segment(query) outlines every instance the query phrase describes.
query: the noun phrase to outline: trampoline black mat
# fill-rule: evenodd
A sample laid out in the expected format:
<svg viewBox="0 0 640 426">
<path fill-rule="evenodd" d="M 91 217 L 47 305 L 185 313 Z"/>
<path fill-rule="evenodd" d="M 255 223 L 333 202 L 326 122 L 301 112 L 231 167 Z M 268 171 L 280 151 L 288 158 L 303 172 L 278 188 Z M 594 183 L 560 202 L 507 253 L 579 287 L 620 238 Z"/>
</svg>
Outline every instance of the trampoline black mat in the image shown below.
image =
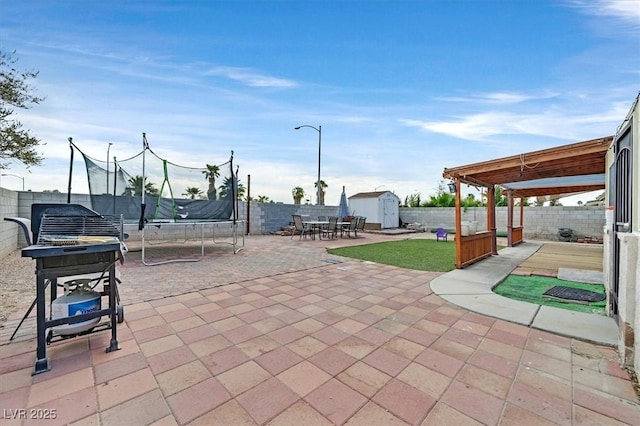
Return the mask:
<svg viewBox="0 0 640 426">
<path fill-rule="evenodd" d="M 576 302 L 581 303 L 585 303 L 598 302 L 602 301 L 606 298 L 605 294 L 595 292 L 587 290 L 563 286 L 554 286 L 543 293 L 543 296 L 559 300 Z"/>
</svg>

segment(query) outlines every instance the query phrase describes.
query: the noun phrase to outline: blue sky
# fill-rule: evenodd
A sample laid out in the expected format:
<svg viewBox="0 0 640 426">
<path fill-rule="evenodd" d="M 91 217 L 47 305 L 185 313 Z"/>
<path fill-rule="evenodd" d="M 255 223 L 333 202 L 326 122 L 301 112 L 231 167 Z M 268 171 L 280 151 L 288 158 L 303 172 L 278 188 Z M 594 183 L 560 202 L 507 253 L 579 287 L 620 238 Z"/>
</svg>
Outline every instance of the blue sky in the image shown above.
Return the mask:
<svg viewBox="0 0 640 426">
<path fill-rule="evenodd" d="M 436 192 L 443 169 L 614 134 L 640 88 L 640 2 L 627 0 L 484 1 L 480 0 L 270 1 L 72 1 L 0 0 L 0 50 L 15 53 L 21 67 L 41 71 L 33 84 L 46 101 L 16 116 L 44 142 L 45 163 L 28 171 L 18 163 L 3 172 L 24 176 L 26 189 L 66 191 L 69 165 L 68 136 L 88 155 L 105 161 L 109 141 L 111 157 L 124 158 L 141 150 L 144 131 L 153 150 L 173 163 L 194 167 L 225 162 L 233 149 L 242 183 L 251 175 L 251 195 L 292 203 L 291 189 L 300 185 L 314 203 L 318 158 L 318 133 L 309 127 L 294 132 L 296 125 L 322 126 L 321 178 L 328 184 L 326 204 L 338 204 L 343 184 L 348 196 L 362 191 L 391 190 L 401 198 L 420 192 L 423 199 Z M 73 192 L 87 192 L 86 176 L 74 165 Z M 20 179 L 4 176 L 1 186 L 20 190 Z"/>
</svg>

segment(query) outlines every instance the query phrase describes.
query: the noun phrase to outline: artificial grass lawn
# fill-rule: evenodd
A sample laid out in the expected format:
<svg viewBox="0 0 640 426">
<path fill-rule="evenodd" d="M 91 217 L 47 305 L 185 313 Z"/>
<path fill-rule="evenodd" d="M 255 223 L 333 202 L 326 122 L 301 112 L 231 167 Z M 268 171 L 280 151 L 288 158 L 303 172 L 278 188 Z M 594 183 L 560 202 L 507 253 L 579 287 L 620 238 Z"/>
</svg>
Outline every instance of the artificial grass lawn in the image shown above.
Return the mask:
<svg viewBox="0 0 640 426">
<path fill-rule="evenodd" d="M 550 306 L 587 313 L 594 313 L 602 315 L 606 315 L 606 300 L 584 304 L 569 301 L 563 302 L 543 297 L 542 294 L 550 288 L 557 285 L 587 290 L 594 292 L 605 294 L 605 290 L 603 285 L 596 285 L 560 280 L 556 278 L 537 276 L 529 276 L 509 275 L 505 280 L 493 289 L 494 293 L 513 299 L 540 305 Z"/>
<path fill-rule="evenodd" d="M 377 243 L 348 247 L 329 249 L 328 252 L 335 255 L 364 260 L 411 269 L 438 272 L 447 272 L 455 269 L 455 242 L 439 241 L 428 239 L 409 239 L 397 241 Z"/>
</svg>

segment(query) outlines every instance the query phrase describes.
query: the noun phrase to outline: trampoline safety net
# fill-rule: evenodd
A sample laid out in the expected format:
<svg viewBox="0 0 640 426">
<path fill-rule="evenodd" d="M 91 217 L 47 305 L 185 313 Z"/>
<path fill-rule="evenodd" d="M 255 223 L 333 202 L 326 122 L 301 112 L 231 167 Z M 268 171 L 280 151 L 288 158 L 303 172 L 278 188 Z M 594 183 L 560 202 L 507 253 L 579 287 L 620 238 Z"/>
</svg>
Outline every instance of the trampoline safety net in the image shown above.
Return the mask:
<svg viewBox="0 0 640 426">
<path fill-rule="evenodd" d="M 237 221 L 237 171 L 233 171 L 233 150 L 228 161 L 216 164 L 207 164 L 203 167 L 191 167 L 176 164 L 158 155 L 150 147 L 143 132 L 143 150 L 130 158 L 122 160 L 115 159 L 111 164 L 90 157 L 81 151 L 75 144 L 71 143 L 73 148 L 82 154 L 86 166 L 92 209 L 102 215 L 122 215 L 126 223 L 139 222 L 143 227 L 143 222 L 158 221 Z"/>
</svg>

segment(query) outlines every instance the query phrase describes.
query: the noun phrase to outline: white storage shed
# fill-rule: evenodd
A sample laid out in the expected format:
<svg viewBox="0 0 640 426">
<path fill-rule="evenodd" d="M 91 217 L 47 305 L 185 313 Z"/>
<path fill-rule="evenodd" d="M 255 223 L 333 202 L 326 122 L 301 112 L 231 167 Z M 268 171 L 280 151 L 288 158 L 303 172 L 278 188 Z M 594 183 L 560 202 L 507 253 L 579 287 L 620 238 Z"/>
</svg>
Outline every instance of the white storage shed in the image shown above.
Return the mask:
<svg viewBox="0 0 640 426">
<path fill-rule="evenodd" d="M 379 192 L 370 192 L 358 193 L 349 197 L 349 209 L 354 216 L 362 216 L 367 217 L 365 227 L 367 229 L 378 229 L 399 228 L 399 205 L 400 201 L 399 197 L 389 191 L 381 191 Z"/>
</svg>

